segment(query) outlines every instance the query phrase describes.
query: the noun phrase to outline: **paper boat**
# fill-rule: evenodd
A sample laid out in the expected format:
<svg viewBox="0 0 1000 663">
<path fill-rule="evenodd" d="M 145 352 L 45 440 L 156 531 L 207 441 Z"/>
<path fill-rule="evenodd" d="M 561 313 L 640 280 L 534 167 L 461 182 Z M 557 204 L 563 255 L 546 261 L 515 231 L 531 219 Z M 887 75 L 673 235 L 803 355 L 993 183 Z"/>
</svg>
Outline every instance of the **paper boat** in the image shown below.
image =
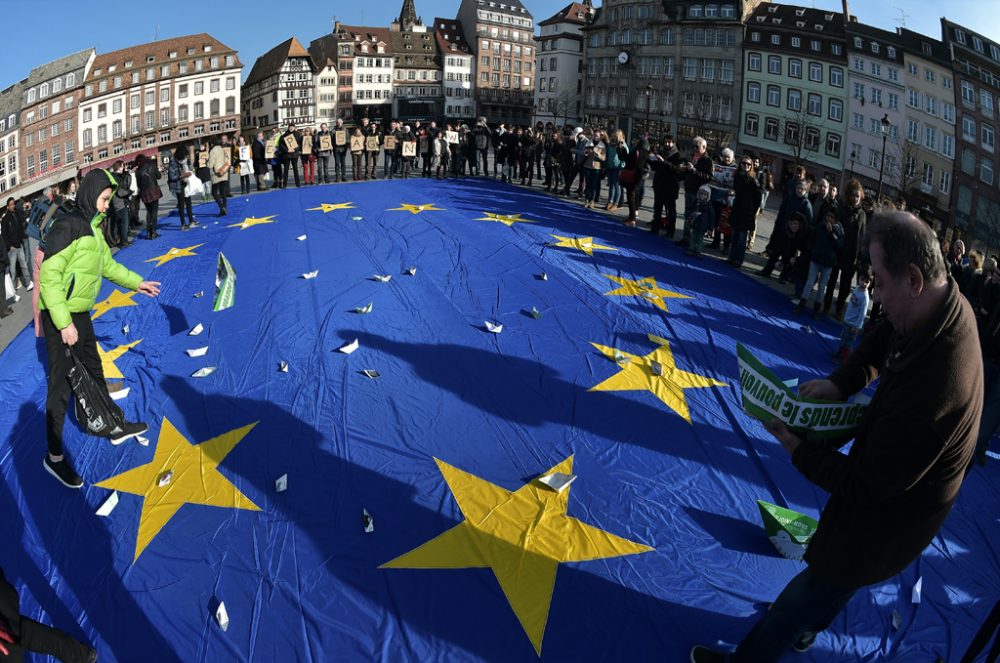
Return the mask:
<svg viewBox="0 0 1000 663">
<path fill-rule="evenodd" d="M 366 369 L 360 372 L 370 379 L 376 379 L 380 377 L 380 373 L 378 371 L 371 369 Z"/>
<path fill-rule="evenodd" d="M 417 269 L 416 267 L 409 267 L 405 272 L 406 274 L 411 276 L 415 276 Z"/>
<path fill-rule="evenodd" d="M 361 314 L 365 314 L 370 313 L 373 309 L 373 303 L 369 303 L 368 305 L 361 307 L 356 307 L 354 310 L 355 313 Z"/>
<path fill-rule="evenodd" d="M 296 239 L 299 241 L 303 241 L 307 239 L 307 235 L 304 234 L 299 236 Z"/>
<path fill-rule="evenodd" d="M 112 399 L 116 401 L 121 400 L 127 397 L 130 391 L 129 386 L 124 388 L 110 393 Z"/>
<path fill-rule="evenodd" d="M 287 474 L 282 474 L 275 482 L 275 490 L 279 493 L 284 492 L 287 488 L 287 484 L 288 480 L 287 478 Z"/>
<path fill-rule="evenodd" d="M 767 536 L 782 555 L 789 559 L 800 561 L 804 555 L 810 541 L 818 526 L 817 521 L 808 516 L 758 499 L 757 502 Z"/>
<path fill-rule="evenodd" d="M 163 487 L 168 485 L 172 482 L 173 474 L 172 470 L 168 470 L 160 474 L 158 478 L 158 486 Z"/>
<path fill-rule="evenodd" d="M 577 475 L 556 472 L 539 478 L 538 481 L 550 489 L 560 493 L 568 487 L 577 477 Z"/>
<path fill-rule="evenodd" d="M 487 331 L 491 333 L 498 334 L 503 331 L 503 324 L 495 324 L 485 320 L 485 327 Z"/>
<path fill-rule="evenodd" d="M 542 315 L 540 311 L 534 306 L 533 305 L 529 313 L 534 319 L 539 319 Z"/>
<path fill-rule="evenodd" d="M 122 329 L 122 333 L 125 335 L 129 334 L 130 330 L 130 328 L 128 324 L 124 325 Z"/>
<path fill-rule="evenodd" d="M 374 533 L 374 526 L 373 519 L 367 509 L 363 509 L 363 524 L 365 533 Z"/>
<path fill-rule="evenodd" d="M 311 272 L 305 273 L 301 275 L 301 278 L 306 279 L 313 279 L 317 277 L 320 270 L 316 270 Z"/>
<path fill-rule="evenodd" d="M 194 294 L 194 298 L 199 298 L 203 296 L 204 296 L 204 291 L 200 291 Z"/>
<path fill-rule="evenodd" d="M 279 371 L 282 372 L 287 373 L 288 371 L 288 363 L 284 361 L 280 361 L 279 364 Z"/>
<path fill-rule="evenodd" d="M 191 377 L 197 378 L 201 378 L 206 377 L 212 374 L 216 369 L 216 367 L 204 367 L 194 372 Z"/>
<path fill-rule="evenodd" d="M 224 602 L 220 602 L 215 614 L 216 621 L 220 627 L 224 632 L 227 631 L 229 624 L 229 617 Z"/>
<path fill-rule="evenodd" d="M 142 446 L 148 446 L 149 444 L 149 439 L 140 435 L 137 435 L 135 439 L 138 444 Z"/>
<path fill-rule="evenodd" d="M 385 283 L 391 281 L 391 275 L 381 275 L 377 274 L 373 275 L 372 279 L 376 281 Z"/>
<path fill-rule="evenodd" d="M 191 329 L 188 335 L 192 336 L 196 336 L 202 333 L 204 329 L 203 325 L 199 322 L 195 327 Z"/>
<path fill-rule="evenodd" d="M 205 355 L 209 349 L 208 346 L 199 348 L 195 348 L 186 350 L 186 354 L 190 357 L 200 357 Z"/>
<path fill-rule="evenodd" d="M 355 340 L 339 348 L 338 351 L 345 354 L 350 354 L 356 351 L 359 347 L 359 342 L 357 338 Z"/>
</svg>

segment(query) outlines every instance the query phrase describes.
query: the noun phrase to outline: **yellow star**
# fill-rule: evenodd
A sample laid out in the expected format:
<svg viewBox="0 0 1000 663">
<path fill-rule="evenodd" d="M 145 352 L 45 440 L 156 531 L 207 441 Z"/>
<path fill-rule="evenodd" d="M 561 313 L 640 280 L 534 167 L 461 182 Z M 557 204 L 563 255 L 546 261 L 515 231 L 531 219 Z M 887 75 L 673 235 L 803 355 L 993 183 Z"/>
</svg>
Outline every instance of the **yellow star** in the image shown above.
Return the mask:
<svg viewBox="0 0 1000 663">
<path fill-rule="evenodd" d="M 592 343 L 602 354 L 616 361 L 621 369 L 617 374 L 589 389 L 589 391 L 639 391 L 648 390 L 689 423 L 691 423 L 690 413 L 683 389 L 728 385 L 713 379 L 684 371 L 676 368 L 669 341 L 648 333 L 648 338 L 660 347 L 644 357 L 625 353 L 609 347 Z"/>
<path fill-rule="evenodd" d="M 96 485 L 100 487 L 137 495 L 143 498 L 134 559 L 135 562 L 152 540 L 183 505 L 193 504 L 259 511 L 259 507 L 242 494 L 238 488 L 218 471 L 217 466 L 236 445 L 247 435 L 257 422 L 228 432 L 197 445 L 193 445 L 164 417 L 157 443 L 154 457 L 151 462 L 110 478 Z M 168 471 L 172 474 L 170 481 L 161 487 L 161 479 Z"/>
<path fill-rule="evenodd" d="M 112 350 L 105 352 L 99 343 L 97 343 L 97 348 L 102 364 L 103 371 L 105 379 L 123 379 L 124 376 L 114 363 L 119 358 L 123 355 L 130 349 L 141 343 L 142 339 L 140 339 L 131 343 L 117 347 Z"/>
<path fill-rule="evenodd" d="M 134 290 L 126 293 L 116 289 L 104 300 L 95 304 L 92 319 L 97 319 L 111 309 L 124 307 L 137 306 L 138 304 L 132 300 L 136 293 Z"/>
<path fill-rule="evenodd" d="M 275 223 L 274 217 L 277 215 L 272 215 L 258 218 L 254 217 L 248 217 L 243 222 L 236 224 L 232 224 L 226 227 L 239 227 L 241 231 L 256 225 Z"/>
<path fill-rule="evenodd" d="M 474 219 L 481 221 L 490 221 L 502 223 L 508 227 L 512 227 L 513 223 L 537 223 L 534 221 L 521 218 L 522 214 L 515 214 L 507 215 L 484 212 L 486 216 L 482 218 Z"/>
<path fill-rule="evenodd" d="M 435 459 L 464 517 L 462 522 L 415 549 L 384 564 L 381 568 L 491 568 L 522 627 L 539 655 L 554 589 L 557 566 L 564 562 L 579 562 L 646 552 L 653 548 L 624 539 L 568 516 L 567 511 L 570 488 L 558 493 L 534 482 L 510 491 Z M 574 460 L 571 456 L 541 476 L 556 472 L 571 473 Z"/>
<path fill-rule="evenodd" d="M 325 203 L 321 203 L 319 207 L 309 208 L 306 211 L 322 211 L 323 213 L 327 213 L 331 211 L 343 209 L 356 209 L 352 202 L 348 202 L 344 203 L 330 204 Z"/>
<path fill-rule="evenodd" d="M 689 296 L 661 289 L 653 277 L 646 277 L 635 281 L 606 274 L 604 276 L 618 283 L 622 287 L 604 294 L 610 296 L 637 296 L 650 302 L 662 310 L 668 311 L 664 298 L 682 298 L 689 299 Z"/>
<path fill-rule="evenodd" d="M 594 250 L 618 251 L 612 247 L 595 244 L 592 237 L 582 237 L 576 238 L 564 237 L 552 234 L 558 241 L 551 246 L 577 249 L 582 251 L 588 255 L 592 256 Z"/>
<path fill-rule="evenodd" d="M 195 256 L 196 255 L 193 250 L 205 244 L 204 243 L 182 248 L 172 248 L 166 253 L 162 255 L 154 257 L 145 261 L 146 262 L 157 262 L 156 267 L 160 266 L 172 260 L 183 257 Z"/>
<path fill-rule="evenodd" d="M 386 211 L 408 211 L 415 215 L 425 211 L 445 211 L 444 209 L 438 208 L 433 204 L 427 204 L 417 205 L 401 203 L 401 206 L 396 208 L 391 208 Z"/>
</svg>

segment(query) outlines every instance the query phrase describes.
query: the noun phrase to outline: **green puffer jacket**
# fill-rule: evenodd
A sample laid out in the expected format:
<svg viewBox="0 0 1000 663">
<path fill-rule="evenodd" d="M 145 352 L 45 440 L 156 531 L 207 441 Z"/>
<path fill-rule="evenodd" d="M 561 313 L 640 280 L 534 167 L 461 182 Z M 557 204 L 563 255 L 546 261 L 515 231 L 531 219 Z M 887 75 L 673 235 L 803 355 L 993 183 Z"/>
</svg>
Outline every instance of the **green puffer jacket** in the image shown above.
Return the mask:
<svg viewBox="0 0 1000 663">
<path fill-rule="evenodd" d="M 100 229 L 106 214 L 95 212 L 89 221 L 85 215 L 85 206 L 77 205 L 56 219 L 45 238 L 45 254 L 39 274 L 40 293 L 39 309 L 49 311 L 56 328 L 62 330 L 72 323 L 71 313 L 83 313 L 92 310 L 104 277 L 130 290 L 136 290 L 144 278 L 115 261 Z M 101 188 L 116 188 L 115 179 L 109 174 L 110 183 Z"/>
</svg>

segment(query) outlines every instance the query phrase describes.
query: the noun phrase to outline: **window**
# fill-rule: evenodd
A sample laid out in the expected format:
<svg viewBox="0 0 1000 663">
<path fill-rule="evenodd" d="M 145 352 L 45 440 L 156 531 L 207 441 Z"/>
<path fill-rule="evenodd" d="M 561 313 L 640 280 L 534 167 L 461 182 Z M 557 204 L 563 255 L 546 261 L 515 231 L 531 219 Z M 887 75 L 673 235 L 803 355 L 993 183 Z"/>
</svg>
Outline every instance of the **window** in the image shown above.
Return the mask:
<svg viewBox="0 0 1000 663">
<path fill-rule="evenodd" d="M 821 95 L 813 93 L 808 94 L 807 112 L 811 115 L 818 116 L 822 116 L 822 99 Z"/>
<path fill-rule="evenodd" d="M 864 131 L 864 117 L 861 113 L 854 112 L 852 115 L 852 127 L 857 130 Z"/>
<path fill-rule="evenodd" d="M 843 72 L 842 68 L 838 67 L 830 67 L 830 83 L 832 86 L 842 88 L 844 84 L 843 79 Z"/>
<path fill-rule="evenodd" d="M 995 141 L 994 126 L 984 123 L 981 126 L 981 144 L 983 148 L 991 152 L 994 152 Z"/>
<path fill-rule="evenodd" d="M 936 150 L 937 146 L 937 132 L 935 127 L 930 125 L 926 125 L 924 133 L 924 147 L 925 147 L 931 150 Z"/>
<path fill-rule="evenodd" d="M 798 145 L 800 140 L 800 129 L 798 123 L 786 122 L 785 131 L 785 143 L 791 145 Z"/>
<path fill-rule="evenodd" d="M 793 48 L 797 49 L 801 47 L 801 41 L 800 37 L 794 36 L 791 39 L 791 44 Z"/>
<path fill-rule="evenodd" d="M 686 80 L 692 81 L 696 79 L 697 75 L 697 59 L 693 58 L 684 58 L 683 63 L 683 75 Z"/>
<path fill-rule="evenodd" d="M 758 135 L 759 125 L 759 117 L 755 114 L 747 114 L 745 120 L 744 130 L 747 135 L 756 136 Z"/>
<path fill-rule="evenodd" d="M 950 159 L 954 158 L 955 148 L 954 137 L 947 134 L 942 134 L 942 148 L 941 150 L 942 154 Z"/>
<path fill-rule="evenodd" d="M 112 103 L 112 112 L 117 114 L 122 112 L 122 99 L 114 99 Z"/>
<path fill-rule="evenodd" d="M 761 72 L 761 55 L 758 53 L 748 53 L 748 69 L 752 71 Z"/>
<path fill-rule="evenodd" d="M 715 79 L 715 60 L 711 59 L 704 59 L 702 62 L 702 80 L 708 82 L 713 82 Z"/>
<path fill-rule="evenodd" d="M 899 95 L 895 93 L 890 92 L 887 96 L 888 96 L 888 109 L 899 111 Z"/>
<path fill-rule="evenodd" d="M 882 100 L 882 90 L 878 88 L 873 87 L 871 90 L 871 103 L 881 106 Z"/>
<path fill-rule="evenodd" d="M 161 104 L 169 103 L 170 99 L 170 88 L 166 87 L 160 89 L 159 99 Z"/>
<path fill-rule="evenodd" d="M 789 59 L 788 66 L 788 74 L 790 77 L 802 79 L 802 61 L 798 59 L 793 58 Z"/>
<path fill-rule="evenodd" d="M 907 103 L 908 107 L 915 108 L 920 108 L 920 96 L 918 92 L 912 89 L 908 89 L 908 99 Z"/>
<path fill-rule="evenodd" d="M 790 88 L 787 90 L 786 105 L 788 109 L 797 112 L 802 110 L 802 94 L 800 90 Z"/>
<path fill-rule="evenodd" d="M 934 185 L 934 167 L 930 164 L 925 162 L 922 167 L 921 180 L 921 184 L 930 189 Z"/>
<path fill-rule="evenodd" d="M 771 44 L 774 45 L 781 45 L 781 39 L 780 35 L 775 34 L 771 36 Z"/>
<path fill-rule="evenodd" d="M 147 90 L 145 93 L 145 106 L 153 106 L 155 103 L 155 90 Z"/>
<path fill-rule="evenodd" d="M 899 73 L 897 68 L 891 67 L 887 67 L 888 80 L 892 82 L 898 82 L 899 78 Z"/>
<path fill-rule="evenodd" d="M 777 142 L 779 130 L 779 124 L 777 119 L 773 118 L 765 118 L 765 139 Z"/>
<path fill-rule="evenodd" d="M 881 157 L 881 152 L 877 150 L 873 149 L 869 149 L 869 160 L 868 158 L 869 167 L 873 169 L 879 169 L 880 165 Z"/>
<path fill-rule="evenodd" d="M 945 121 L 946 121 L 954 125 L 955 121 L 955 108 L 952 104 L 944 103 L 942 105 L 942 115 Z"/>
<path fill-rule="evenodd" d="M 767 92 L 767 106 L 780 107 L 780 87 L 775 85 L 768 85 Z"/>
<path fill-rule="evenodd" d="M 960 167 L 963 172 L 968 175 L 974 175 L 975 169 L 975 154 L 973 150 L 969 149 L 963 149 L 962 158 Z"/>
<path fill-rule="evenodd" d="M 971 108 L 975 108 L 975 91 L 973 85 L 966 81 L 962 81 L 961 86 L 961 91 L 962 101 L 964 105 Z"/>
<path fill-rule="evenodd" d="M 974 119 L 967 117 L 963 117 L 962 123 L 963 133 L 963 139 L 969 142 L 976 143 L 976 125 Z"/>
<path fill-rule="evenodd" d="M 981 162 L 980 167 L 980 180 L 987 184 L 992 185 L 994 174 L 994 165 L 992 160 L 984 158 Z M 44 154 L 44 149 L 42 153 Z"/>
<path fill-rule="evenodd" d="M 760 33 L 756 31 L 755 31 L 751 33 L 751 41 L 754 42 L 760 42 Z"/>
<path fill-rule="evenodd" d="M 772 55 L 768 55 L 768 71 L 770 74 L 781 75 L 782 71 L 782 65 L 780 56 Z"/>
<path fill-rule="evenodd" d="M 215 93 L 219 92 L 220 88 L 220 79 L 210 79 L 210 93 Z"/>
<path fill-rule="evenodd" d="M 83 116 L 82 121 L 86 123 L 92 121 L 92 108 L 87 108 L 83 110 Z"/>
<path fill-rule="evenodd" d="M 820 133 L 818 129 L 811 127 L 807 127 L 805 131 L 805 149 L 809 151 L 816 151 L 819 149 L 820 137 Z"/>
<path fill-rule="evenodd" d="M 829 108 L 828 113 L 829 119 L 840 123 L 843 119 L 843 101 L 838 99 L 831 98 L 829 101 Z"/>
<path fill-rule="evenodd" d="M 855 57 L 852 60 L 852 66 L 855 71 L 864 72 L 864 62 L 861 58 Z"/>
<path fill-rule="evenodd" d="M 84 129 L 83 134 L 83 147 L 87 148 L 91 147 L 93 143 L 92 135 L 92 130 L 88 128 L 89 129 Z"/>
<path fill-rule="evenodd" d="M 204 94 L 204 81 L 197 81 L 194 85 L 194 95 L 199 96 Z"/>
<path fill-rule="evenodd" d="M 914 120 L 908 119 L 907 122 L 907 128 L 906 139 L 912 143 L 916 143 L 919 141 L 920 129 L 920 124 Z"/>
<path fill-rule="evenodd" d="M 942 170 L 940 174 L 939 187 L 940 192 L 946 195 L 950 194 L 951 180 L 951 173 L 946 170 Z"/>
<path fill-rule="evenodd" d="M 840 135 L 833 133 L 827 133 L 826 148 L 826 155 L 839 158 L 841 146 L 841 139 Z"/>
<path fill-rule="evenodd" d="M 994 116 L 993 97 L 991 93 L 984 89 L 980 89 L 980 112 L 985 116 L 991 118 Z"/>
<path fill-rule="evenodd" d="M 937 102 L 936 98 L 929 95 L 925 96 L 925 111 L 929 114 L 933 116 L 937 116 Z"/>
<path fill-rule="evenodd" d="M 747 93 L 747 101 L 753 103 L 760 103 L 761 87 L 760 83 L 754 82 L 748 82 Z"/>
</svg>

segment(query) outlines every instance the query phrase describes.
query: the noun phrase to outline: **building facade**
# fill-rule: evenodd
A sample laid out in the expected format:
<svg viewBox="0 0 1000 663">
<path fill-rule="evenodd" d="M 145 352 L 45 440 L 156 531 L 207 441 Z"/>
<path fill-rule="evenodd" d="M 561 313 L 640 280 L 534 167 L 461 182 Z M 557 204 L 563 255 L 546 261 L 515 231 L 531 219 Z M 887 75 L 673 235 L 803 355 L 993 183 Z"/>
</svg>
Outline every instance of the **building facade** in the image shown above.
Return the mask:
<svg viewBox="0 0 1000 663">
<path fill-rule="evenodd" d="M 736 0 L 719 4 L 695 2 L 634 3 L 623 0 L 608 0 L 585 31 L 584 94 L 585 120 L 589 123 L 622 128 L 628 134 L 647 131 L 654 135 L 672 134 L 682 143 L 701 135 L 715 148 L 733 144 L 736 137 L 742 74 L 741 55 L 745 20 L 762 0 Z"/>
<path fill-rule="evenodd" d="M 911 187 L 912 171 L 906 168 L 912 166 L 916 148 L 922 142 L 922 136 L 901 136 L 905 121 L 904 103 L 906 95 L 902 41 L 897 34 L 850 21 L 846 28 L 848 71 L 848 124 L 845 151 L 847 164 L 846 177 L 857 177 L 870 197 L 876 197 L 881 180 L 883 195 L 894 200 Z M 838 183 L 842 187 L 845 176 Z"/>
<path fill-rule="evenodd" d="M 847 90 L 844 14 L 788 5 L 763 4 L 757 7 L 747 23 L 744 47 L 742 104 L 739 143 L 742 150 L 754 153 L 770 166 L 777 180 L 794 165 L 805 165 L 814 175 L 838 182 L 845 163 Z"/>
<path fill-rule="evenodd" d="M 589 0 L 582 3 L 573 2 L 548 19 L 539 22 L 540 34 L 535 37 L 536 51 L 536 81 L 534 122 L 551 123 L 560 126 L 570 123 L 577 126 L 583 121 L 583 61 L 584 39 L 582 28 L 586 26 L 596 13 Z"/>
<path fill-rule="evenodd" d="M 943 42 L 949 50 L 952 60 L 957 111 L 956 124 L 957 151 L 952 198 L 952 214 L 948 224 L 958 235 L 991 248 L 1000 246 L 1000 191 L 997 186 L 997 156 L 996 152 L 997 100 L 1000 95 L 1000 45 L 984 36 L 942 18 Z"/>
<path fill-rule="evenodd" d="M 469 122 L 474 120 L 476 111 L 473 90 L 475 71 L 475 62 L 471 49 L 465 40 L 459 24 L 453 19 L 434 18 L 434 33 L 440 55 L 442 67 L 444 96 L 444 118 Z"/>
<path fill-rule="evenodd" d="M 339 88 L 339 77 L 335 60 L 331 58 L 321 61 L 314 58 L 314 64 L 317 72 L 314 78 L 316 85 L 315 93 L 317 124 L 324 123 L 331 124 L 337 117 L 338 94 Z"/>
<path fill-rule="evenodd" d="M 318 71 L 313 58 L 294 36 L 257 58 L 242 88 L 242 113 L 245 129 L 250 132 L 263 131 L 287 127 L 290 123 L 309 127 L 317 121 L 315 77 Z"/>
<path fill-rule="evenodd" d="M 22 100 L 23 84 L 27 81 L 23 81 L 0 91 L 0 193 L 5 193 L 16 188 L 19 181 L 18 169 L 19 157 L 19 125 Z"/>
<path fill-rule="evenodd" d="M 941 41 L 904 29 L 897 29 L 904 50 L 905 120 L 900 130 L 904 153 L 901 157 L 900 183 L 909 208 L 919 213 L 938 230 L 947 224 L 950 213 L 950 201 L 953 187 L 956 150 L 956 113 L 954 80 L 949 53 Z"/>
<path fill-rule="evenodd" d="M 95 49 L 87 49 L 33 69 L 23 85 L 20 127 L 20 160 L 18 166 L 19 183 L 13 195 L 30 197 L 47 187 L 75 177 L 78 171 L 77 104 L 82 97 L 84 81 L 96 57 Z"/>
<path fill-rule="evenodd" d="M 530 123 L 533 110 L 535 49 L 534 48 L 534 18 L 518 0 L 462 0 L 457 17 L 464 36 L 475 56 L 477 73 L 474 87 L 478 115 L 486 117 L 490 123 L 503 122 L 510 124 L 525 125 Z"/>
<path fill-rule="evenodd" d="M 148 43 L 96 56 L 85 78 L 84 90 L 77 108 L 77 137 L 82 170 L 98 167 L 107 167 L 117 160 L 131 161 L 140 154 L 160 157 L 161 163 L 167 159 L 177 146 L 239 129 L 241 66 L 236 51 L 203 33 Z"/>
<path fill-rule="evenodd" d="M 413 0 L 404 0 L 399 17 L 390 27 L 393 56 L 393 90 L 392 101 L 393 117 L 405 121 L 434 119 L 443 115 L 444 95 L 442 68 L 439 63 L 437 41 L 432 30 L 428 29 L 416 14 Z"/>
</svg>

